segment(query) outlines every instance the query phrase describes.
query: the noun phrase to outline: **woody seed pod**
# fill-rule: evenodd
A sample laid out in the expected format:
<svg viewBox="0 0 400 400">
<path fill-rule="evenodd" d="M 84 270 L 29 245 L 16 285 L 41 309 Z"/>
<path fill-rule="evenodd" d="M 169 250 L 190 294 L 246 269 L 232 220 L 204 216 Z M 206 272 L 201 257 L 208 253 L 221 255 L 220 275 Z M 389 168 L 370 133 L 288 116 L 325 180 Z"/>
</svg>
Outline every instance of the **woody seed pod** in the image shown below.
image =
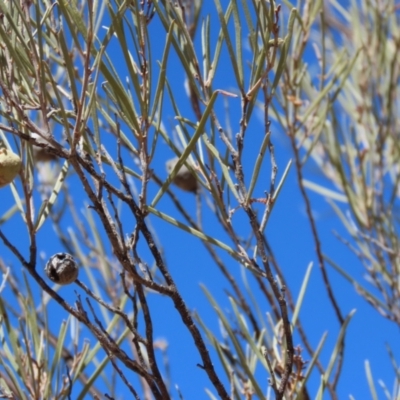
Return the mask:
<svg viewBox="0 0 400 400">
<path fill-rule="evenodd" d="M 52 281 L 58 284 L 63 285 L 69 284 L 73 282 L 77 279 L 78 275 L 78 266 L 74 259 L 70 254 L 64 253 L 57 253 L 51 257 L 47 263 L 45 268 L 45 272 L 48 278 Z"/>
<path fill-rule="evenodd" d="M 11 183 L 20 171 L 21 170 L 22 162 L 20 157 L 8 149 L 6 148 L 0 148 L 0 188 L 5 186 Z"/>
<path fill-rule="evenodd" d="M 173 179 L 173 183 L 180 188 L 185 191 L 192 192 L 197 192 L 198 188 L 198 183 L 196 178 L 190 170 L 183 164 Z M 179 159 L 178 157 L 171 159 L 166 162 L 166 168 L 168 173 L 171 173 L 177 163 Z"/>
</svg>

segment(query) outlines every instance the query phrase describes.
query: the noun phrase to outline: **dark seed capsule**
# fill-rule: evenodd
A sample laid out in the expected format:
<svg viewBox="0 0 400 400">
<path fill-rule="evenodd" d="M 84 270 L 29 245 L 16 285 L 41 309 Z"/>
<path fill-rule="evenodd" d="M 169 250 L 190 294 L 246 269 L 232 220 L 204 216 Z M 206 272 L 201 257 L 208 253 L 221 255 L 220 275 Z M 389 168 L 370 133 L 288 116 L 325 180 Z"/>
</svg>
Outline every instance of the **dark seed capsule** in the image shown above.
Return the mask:
<svg viewBox="0 0 400 400">
<path fill-rule="evenodd" d="M 77 279 L 78 275 L 78 266 L 74 259 L 70 254 L 64 253 L 57 253 L 51 257 L 47 263 L 45 268 L 45 272 L 48 278 L 52 281 L 56 283 L 61 285 L 65 285 L 73 282 Z"/>
</svg>

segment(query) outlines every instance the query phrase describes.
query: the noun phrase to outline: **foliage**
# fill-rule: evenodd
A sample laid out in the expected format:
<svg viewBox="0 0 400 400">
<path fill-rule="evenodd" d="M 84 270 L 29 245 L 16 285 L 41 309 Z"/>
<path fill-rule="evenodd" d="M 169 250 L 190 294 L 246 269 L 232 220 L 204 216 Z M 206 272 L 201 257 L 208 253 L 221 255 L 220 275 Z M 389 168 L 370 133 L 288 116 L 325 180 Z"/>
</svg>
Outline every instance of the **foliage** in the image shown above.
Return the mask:
<svg viewBox="0 0 400 400">
<path fill-rule="evenodd" d="M 354 311 L 344 312 L 328 268 L 338 271 L 381 316 L 400 326 L 400 282 L 398 222 L 400 128 L 398 114 L 399 49 L 398 8 L 391 2 L 360 1 L 343 6 L 335 1 L 300 1 L 296 4 L 258 0 L 204 1 L 199 0 L 95 1 L 0 1 L 0 145 L 19 154 L 24 164 L 17 178 L 0 192 L 12 191 L 13 205 L 8 211 L 0 204 L 1 269 L 4 273 L 0 301 L 0 398 L 46 399 L 120 397 L 167 399 L 178 396 L 191 398 L 192 393 L 180 393 L 170 379 L 170 369 L 180 368 L 168 354 L 168 343 L 156 338 L 165 334 L 157 311 L 172 304 L 178 319 L 173 322 L 176 335 L 189 334 L 205 377 L 208 397 L 227 399 L 273 398 L 282 399 L 337 398 L 345 355 L 352 350 L 344 345 Z M 309 285 L 313 262 L 307 267 L 300 287 L 290 288 L 290 271 L 279 264 L 265 231 L 290 171 L 295 174 L 311 231 L 310 241 L 329 302 L 339 327 L 327 363 L 321 357 L 326 335 L 315 346 L 299 316 L 313 311 L 302 307 Z M 202 285 L 204 296 L 194 308 L 208 300 L 220 329 L 188 304 L 177 271 L 169 264 L 168 251 L 176 252 L 178 261 L 181 250 L 197 243 L 192 255 L 208 254 L 207 274 L 221 274 L 228 288 L 217 293 Z M 313 191 L 328 200 L 348 235 L 336 234 L 365 268 L 365 281 L 337 261 L 321 238 L 311 199 Z M 65 290 L 46 279 L 41 268 L 52 252 L 68 251 L 81 266 L 80 277 Z M 280 165 L 273 142 L 284 131 L 291 145 L 292 161 Z M 371 369 L 366 361 L 366 373 L 372 397 L 378 398 Z M 397 378 L 393 395 L 384 390 L 387 398 L 399 399 L 399 369 L 393 360 Z M 317 166 L 320 177 L 315 181 L 306 175 L 309 165 Z M 24 229 L 16 238 L 12 228 L 22 221 Z M 49 233 L 55 237 L 43 249 L 43 240 Z M 317 386 L 310 384 L 313 374 L 319 378 Z M 199 282 L 186 282 L 188 288 Z"/>
</svg>

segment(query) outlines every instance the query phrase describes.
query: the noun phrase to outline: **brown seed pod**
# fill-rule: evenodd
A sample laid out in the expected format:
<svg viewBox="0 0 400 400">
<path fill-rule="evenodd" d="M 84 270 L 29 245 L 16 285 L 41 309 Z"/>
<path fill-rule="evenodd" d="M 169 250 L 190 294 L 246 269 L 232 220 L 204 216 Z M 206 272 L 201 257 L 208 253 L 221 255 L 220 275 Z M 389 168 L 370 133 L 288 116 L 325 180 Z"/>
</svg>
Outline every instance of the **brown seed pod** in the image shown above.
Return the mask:
<svg viewBox="0 0 400 400">
<path fill-rule="evenodd" d="M 5 186 L 11 183 L 15 178 L 20 171 L 22 166 L 22 161 L 20 157 L 11 151 L 6 148 L 0 148 L 0 188 Z"/>
<path fill-rule="evenodd" d="M 31 133 L 31 137 L 35 139 L 36 143 L 43 145 L 45 145 L 44 147 L 33 144 L 32 148 L 33 150 L 33 158 L 35 163 L 42 162 L 48 162 L 57 160 L 58 158 L 56 155 L 48 151 L 49 147 L 50 149 L 49 144 L 46 140 L 41 137 L 36 133 Z"/>
<path fill-rule="evenodd" d="M 48 278 L 52 281 L 58 284 L 63 285 L 69 284 L 73 282 L 77 279 L 79 270 L 76 262 L 73 257 L 69 254 L 65 253 L 57 253 L 51 257 L 47 263 L 45 268 L 45 272 Z"/>
<path fill-rule="evenodd" d="M 196 178 L 190 170 L 184 165 L 182 165 L 173 180 L 174 184 L 183 190 L 190 192 L 196 193 L 198 189 L 198 183 Z M 178 157 L 171 159 L 166 162 L 166 168 L 168 173 L 170 174 L 174 168 L 177 163 L 179 159 Z"/>
<path fill-rule="evenodd" d="M 58 157 L 51 153 L 45 150 L 47 149 L 35 146 L 33 148 L 33 154 L 34 160 L 36 163 L 39 162 L 47 162 L 54 161 L 58 159 Z"/>
</svg>

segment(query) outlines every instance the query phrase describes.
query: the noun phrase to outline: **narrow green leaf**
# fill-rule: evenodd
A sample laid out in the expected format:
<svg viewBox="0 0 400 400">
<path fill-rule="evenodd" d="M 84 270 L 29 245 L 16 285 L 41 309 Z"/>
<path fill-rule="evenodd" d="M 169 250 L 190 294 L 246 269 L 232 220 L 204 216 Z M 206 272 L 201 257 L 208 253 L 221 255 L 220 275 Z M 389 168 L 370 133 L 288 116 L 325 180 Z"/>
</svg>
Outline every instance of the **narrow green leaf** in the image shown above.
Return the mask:
<svg viewBox="0 0 400 400">
<path fill-rule="evenodd" d="M 228 20 L 227 18 L 233 10 L 233 0 L 230 1 L 226 11 L 226 15 L 223 14 L 222 6 L 221 5 L 220 0 L 215 0 L 215 4 L 220 22 L 221 28 L 225 42 L 227 46 L 228 52 L 230 59 L 230 63 L 233 69 L 234 74 L 240 91 L 243 95 L 245 93 L 244 86 L 243 77 L 240 72 L 237 57 L 239 56 L 235 54 L 231 40 L 231 36 L 229 32 L 227 24 Z"/>
<path fill-rule="evenodd" d="M 17 213 L 19 209 L 17 205 L 14 205 L 6 211 L 0 218 L 0 226 L 4 223 L 11 219 L 13 216 L 13 215 Z"/>
<path fill-rule="evenodd" d="M 267 363 L 264 356 L 261 352 L 261 346 L 264 340 L 264 335 L 265 331 L 260 331 L 260 336 L 257 341 L 257 343 L 255 342 L 253 337 L 245 323 L 244 317 L 241 314 L 234 299 L 229 297 L 230 302 L 240 328 L 241 328 L 240 332 L 244 337 L 247 343 L 250 347 L 254 354 L 256 360 L 259 361 L 270 375 L 273 374 L 273 371 L 270 371 Z M 252 367 L 252 373 L 255 374 L 255 364 L 253 369 Z"/>
<path fill-rule="evenodd" d="M 240 198 L 235 185 L 232 180 L 228 165 L 226 164 L 218 150 L 211 142 L 208 136 L 204 133 L 202 136 L 203 142 L 217 160 L 221 168 L 223 175 L 231 191 L 234 195 L 238 202 L 239 202 Z"/>
<path fill-rule="evenodd" d="M 288 28 L 288 32 L 284 40 L 281 53 L 279 60 L 278 65 L 276 69 L 274 80 L 271 89 L 271 95 L 275 94 L 275 91 L 286 65 L 286 60 L 289 53 L 289 49 L 291 44 L 294 23 L 297 16 L 297 8 L 292 8 L 289 19 Z"/>
<path fill-rule="evenodd" d="M 259 174 L 261 169 L 261 167 L 270 138 L 270 132 L 267 132 L 264 136 L 254 167 L 250 182 L 246 200 L 245 201 L 247 205 L 252 197 L 255 186 L 258 181 Z"/>
<path fill-rule="evenodd" d="M 308 381 L 309 378 L 311 374 L 314 370 L 317 360 L 319 360 L 320 354 L 327 337 L 327 333 L 325 332 L 322 337 L 318 345 L 316 350 L 314 351 L 313 356 L 310 362 L 308 363 L 306 373 L 304 374 L 304 378 L 301 383 L 297 391 L 297 393 L 302 393 L 302 391 Z"/>
<path fill-rule="evenodd" d="M 209 71 L 207 81 L 208 86 L 211 87 L 212 82 L 215 74 L 217 70 L 217 66 L 219 65 L 219 61 L 224 40 L 225 36 L 224 35 L 224 31 L 221 29 L 219 33 L 217 41 L 213 59 L 211 63 L 212 68 Z M 228 7 L 225 14 L 225 20 L 229 20 L 230 16 L 232 12 L 232 7 Z"/>
<path fill-rule="evenodd" d="M 68 172 L 69 164 L 68 160 L 65 161 L 53 188 L 51 195 L 47 203 L 43 203 L 39 211 L 37 220 L 34 226 L 35 228 L 35 232 L 38 232 L 50 213 L 53 206 L 55 202 L 56 202 L 61 190 L 64 183 L 65 178 Z"/>
<path fill-rule="evenodd" d="M 374 382 L 374 380 L 371 369 L 370 364 L 368 360 L 365 360 L 364 364 L 365 366 L 366 375 L 371 396 L 373 400 L 378 400 L 379 398 L 377 394 Z"/>
<path fill-rule="evenodd" d="M 79 46 L 79 41 L 76 35 L 76 30 L 81 33 L 84 39 L 87 40 L 87 26 L 86 22 L 82 19 L 82 14 L 76 7 L 76 3 L 65 0 L 59 0 L 58 5 L 62 11 L 62 15 L 67 21 L 72 35 L 75 43 Z"/>
<path fill-rule="evenodd" d="M 305 188 L 309 189 L 317 193 L 322 196 L 333 200 L 336 201 L 344 203 L 348 203 L 348 198 L 344 195 L 335 191 L 331 190 L 313 182 L 304 179 L 303 183 Z"/>
<path fill-rule="evenodd" d="M 211 60 L 210 37 L 210 17 L 206 16 L 204 20 L 203 20 L 201 33 L 202 45 L 203 68 L 203 75 L 205 79 L 207 86 L 208 84 L 208 75 L 211 69 Z"/>
<path fill-rule="evenodd" d="M 59 48 L 64 61 L 69 80 L 70 87 L 72 91 L 72 99 L 77 102 L 79 98 L 78 90 L 76 84 L 75 72 L 75 68 L 72 57 L 71 59 L 69 48 L 68 49 L 65 37 L 65 33 L 62 28 L 57 35 L 59 44 Z M 55 90 L 56 94 L 59 90 Z"/>
<path fill-rule="evenodd" d="M 239 261 L 240 259 L 238 253 L 226 244 L 191 227 L 178 221 L 170 216 L 159 211 L 150 206 L 147 207 L 149 212 L 156 216 L 173 225 L 209 243 L 217 246 L 224 250 L 234 258 Z"/>
<path fill-rule="evenodd" d="M 60 364 L 61 360 L 62 352 L 64 346 L 68 325 L 69 327 L 69 320 L 74 317 L 70 316 L 69 316 L 67 320 L 62 322 L 60 328 L 59 332 L 57 336 L 57 343 L 51 364 L 50 369 L 50 377 L 54 376 L 56 371 Z"/>
<path fill-rule="evenodd" d="M 167 68 L 167 62 L 169 58 L 169 52 L 173 33 L 173 29 L 174 23 L 172 23 L 168 32 L 165 44 L 164 49 L 160 70 L 158 81 L 157 85 L 150 119 L 153 120 L 160 102 L 162 102 L 163 95 Z"/>
<path fill-rule="evenodd" d="M 233 330 L 230 321 L 228 321 L 223 312 L 220 308 L 218 304 L 214 299 L 205 286 L 201 285 L 201 287 L 211 305 L 212 305 L 223 325 L 236 351 L 241 366 L 246 373 L 246 377 L 251 381 L 253 388 L 258 397 L 262 399 L 264 396 L 263 392 L 259 386 L 254 374 L 250 369 L 241 345 L 238 340 L 236 335 Z"/>
<path fill-rule="evenodd" d="M 187 146 L 184 150 L 179 160 L 171 173 L 167 178 L 165 182 L 160 189 L 154 198 L 150 205 L 151 208 L 154 208 L 165 192 L 166 190 L 173 180 L 177 173 L 185 162 L 189 155 L 193 150 L 201 134 L 203 133 L 206 122 L 207 121 L 218 95 L 218 91 L 214 92 L 209 101 L 196 130 L 192 137 Z"/>
<path fill-rule="evenodd" d="M 324 375 L 321 378 L 321 383 L 317 394 L 316 399 L 323 399 L 323 393 L 329 380 L 331 374 L 337 358 L 343 346 L 343 343 L 347 328 L 349 323 L 356 311 L 357 310 L 352 310 L 348 315 L 345 320 L 341 328 L 333 351 L 326 370 Z"/>
<path fill-rule="evenodd" d="M 299 313 L 300 313 L 301 306 L 306 292 L 313 265 L 313 264 L 311 261 L 307 268 L 298 297 L 293 314 L 291 323 L 292 325 L 292 329 L 294 329 L 296 325 Z"/>
<path fill-rule="evenodd" d="M 88 397 L 85 397 L 94 383 L 98 377 L 104 370 L 105 366 L 111 361 L 107 355 L 96 367 L 94 372 L 91 375 L 82 390 L 77 397 L 77 400 L 83 400 Z M 123 340 L 131 333 L 129 329 L 125 328 L 124 330 L 115 341 L 118 346 L 122 344 Z M 101 347 L 96 345 L 94 349 L 90 352 L 86 358 L 86 364 L 94 355 L 94 350 L 99 351 Z M 106 331 L 111 332 L 110 327 L 115 324 L 115 317 L 109 326 L 108 330 Z"/>
<path fill-rule="evenodd" d="M 241 12 L 240 14 L 238 7 L 237 0 L 232 0 L 232 5 L 234 25 L 235 38 L 236 50 L 235 55 L 236 53 L 237 68 L 239 76 L 239 89 L 243 89 L 241 93 L 244 93 L 244 79 L 243 60 L 243 56 L 242 43 L 243 39 L 241 25 L 242 27 L 242 22 L 240 19 Z"/>
</svg>

